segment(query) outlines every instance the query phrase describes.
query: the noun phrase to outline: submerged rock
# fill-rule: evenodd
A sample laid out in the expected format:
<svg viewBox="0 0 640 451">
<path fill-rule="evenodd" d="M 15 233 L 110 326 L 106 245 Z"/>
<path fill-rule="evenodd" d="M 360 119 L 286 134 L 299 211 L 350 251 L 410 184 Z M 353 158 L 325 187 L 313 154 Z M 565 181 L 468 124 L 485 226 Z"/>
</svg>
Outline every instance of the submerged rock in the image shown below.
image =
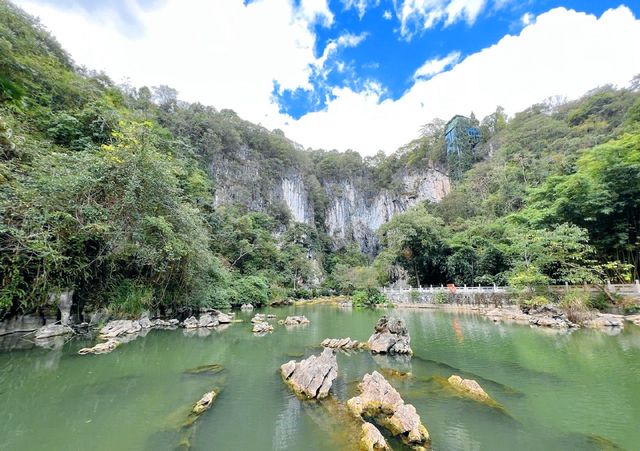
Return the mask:
<svg viewBox="0 0 640 451">
<path fill-rule="evenodd" d="M 285 381 L 291 386 L 295 393 L 309 399 L 321 399 L 327 397 L 330 389 L 334 380 L 337 376 L 338 365 L 334 351 L 329 348 L 325 348 L 322 353 L 318 356 L 313 355 L 306 359 L 299 362 L 292 360 L 282 365 L 280 369 L 282 375 Z"/>
<path fill-rule="evenodd" d="M 115 320 L 107 323 L 100 331 L 100 336 L 105 339 L 115 338 L 124 335 L 134 334 L 139 332 L 142 328 L 139 322 L 134 320 Z"/>
<path fill-rule="evenodd" d="M 305 325 L 310 323 L 310 321 L 304 316 L 286 316 L 288 317 L 284 320 L 280 320 L 278 323 L 282 325 L 289 326 Z"/>
<path fill-rule="evenodd" d="M 446 380 L 453 388 L 469 397 L 482 401 L 482 402 L 493 401 L 491 397 L 486 393 L 478 383 L 478 382 L 472 379 L 464 379 L 457 375 L 453 375 Z"/>
<path fill-rule="evenodd" d="M 223 365 L 216 363 L 213 364 L 203 365 L 193 368 L 184 371 L 185 374 L 189 374 L 193 375 L 200 374 L 210 374 L 210 375 L 219 373 L 223 371 L 224 369 Z"/>
<path fill-rule="evenodd" d="M 60 324 L 50 324 L 44 326 L 40 328 L 36 331 L 35 336 L 36 340 L 42 340 L 47 339 L 53 337 L 71 334 L 73 333 L 73 330 L 68 326 Z"/>
<path fill-rule="evenodd" d="M 258 334 L 262 334 L 273 331 L 273 326 L 266 322 L 257 322 L 255 323 L 254 323 L 252 328 L 252 332 Z"/>
<path fill-rule="evenodd" d="M 360 349 L 366 346 L 364 343 L 360 343 L 355 340 L 351 340 L 349 336 L 348 338 L 337 339 L 333 339 L 327 338 L 321 342 L 321 346 L 326 348 L 341 349 Z"/>
<path fill-rule="evenodd" d="M 114 350 L 121 344 L 120 341 L 114 338 L 109 340 L 105 342 L 99 343 L 92 347 L 83 348 L 78 351 L 78 354 L 82 355 L 93 354 L 103 354 L 111 352 Z"/>
<path fill-rule="evenodd" d="M 412 373 L 410 372 L 401 371 L 396 369 L 390 368 L 381 368 L 380 371 L 385 377 L 402 380 L 404 380 L 408 379 L 412 377 Z"/>
<path fill-rule="evenodd" d="M 367 344 L 372 353 L 407 354 L 412 355 L 413 352 L 410 346 L 410 337 L 407 329 L 402 319 L 389 319 L 383 315 L 378 321 L 374 328 L 375 332 L 369 339 Z"/>
<path fill-rule="evenodd" d="M 197 416 L 201 415 L 201 414 L 210 409 L 218 393 L 214 389 L 212 391 L 205 393 L 200 400 L 198 400 L 192 409 L 192 413 Z"/>
<path fill-rule="evenodd" d="M 429 434 L 422 422 L 413 405 L 405 403 L 399 394 L 379 372 L 375 372 L 365 375 L 358 387 L 361 394 L 351 399 L 346 403 L 354 415 L 372 418 L 379 424 L 386 428 L 392 434 L 398 437 L 410 446 L 419 447 L 425 446 L 430 440 Z"/>
<path fill-rule="evenodd" d="M 380 432 L 374 425 L 366 421 L 362 426 L 362 437 L 361 441 L 362 449 L 368 451 L 385 451 L 391 449 L 388 445 L 382 434 Z"/>
</svg>

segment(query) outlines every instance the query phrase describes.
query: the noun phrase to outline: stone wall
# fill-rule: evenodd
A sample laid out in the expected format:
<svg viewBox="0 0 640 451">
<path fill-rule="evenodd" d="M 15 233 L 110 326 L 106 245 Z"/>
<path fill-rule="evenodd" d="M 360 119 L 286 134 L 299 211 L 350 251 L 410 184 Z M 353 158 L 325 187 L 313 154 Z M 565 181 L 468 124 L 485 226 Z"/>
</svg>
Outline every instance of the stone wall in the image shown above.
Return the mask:
<svg viewBox="0 0 640 451">
<path fill-rule="evenodd" d="M 421 304 L 428 305 L 437 305 L 441 304 L 462 305 L 497 306 L 516 304 L 515 302 L 507 292 L 466 292 L 451 293 L 444 291 L 397 290 L 384 292 L 385 296 L 393 303 L 399 305 L 417 305 Z"/>
</svg>

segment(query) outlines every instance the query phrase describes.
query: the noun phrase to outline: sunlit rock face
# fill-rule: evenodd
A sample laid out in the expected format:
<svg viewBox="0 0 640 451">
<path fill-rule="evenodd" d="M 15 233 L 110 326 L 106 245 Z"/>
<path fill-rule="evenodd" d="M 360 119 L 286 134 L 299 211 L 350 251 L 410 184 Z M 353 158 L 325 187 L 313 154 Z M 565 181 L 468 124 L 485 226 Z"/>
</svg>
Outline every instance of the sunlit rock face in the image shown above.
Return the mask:
<svg viewBox="0 0 640 451">
<path fill-rule="evenodd" d="M 284 202 L 288 209 L 294 221 L 311 225 L 313 224 L 313 210 L 309 200 L 309 197 L 302 180 L 299 174 L 294 174 L 282 179 L 282 195 Z"/>
</svg>

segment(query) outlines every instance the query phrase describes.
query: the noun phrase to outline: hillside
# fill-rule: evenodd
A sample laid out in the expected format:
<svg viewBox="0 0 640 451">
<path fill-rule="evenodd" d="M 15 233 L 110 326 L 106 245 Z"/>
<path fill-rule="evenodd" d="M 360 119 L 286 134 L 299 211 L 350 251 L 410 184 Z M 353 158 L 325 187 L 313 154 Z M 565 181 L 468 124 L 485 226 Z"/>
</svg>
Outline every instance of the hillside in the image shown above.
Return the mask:
<svg viewBox="0 0 640 451">
<path fill-rule="evenodd" d="M 76 67 L 64 50 L 38 23 L 7 2 L 0 3 L 0 172 L 0 311 L 3 316 L 46 306 L 51 292 L 73 289 L 79 311 L 107 307 L 117 314 L 133 314 L 145 309 L 173 310 L 267 302 L 316 293 L 349 292 L 356 288 L 407 279 L 415 283 L 505 283 L 525 276 L 536 280 L 581 282 L 597 275 L 583 275 L 585 266 L 610 265 L 609 277 L 627 278 L 638 277 L 639 150 L 640 96 L 637 89 L 601 88 L 574 102 L 534 106 L 510 119 L 499 110 L 478 123 L 482 138 L 454 173 L 443 142 L 444 121 L 435 121 L 425 126 L 422 136 L 390 156 L 361 157 L 357 152 L 304 149 L 281 134 L 243 120 L 232 111 L 181 102 L 172 88 L 116 86 L 107 76 Z M 581 256 L 561 264 L 557 253 L 535 263 L 528 256 L 532 249 L 516 249 L 535 235 L 536 252 L 556 247 L 562 255 Z"/>
</svg>

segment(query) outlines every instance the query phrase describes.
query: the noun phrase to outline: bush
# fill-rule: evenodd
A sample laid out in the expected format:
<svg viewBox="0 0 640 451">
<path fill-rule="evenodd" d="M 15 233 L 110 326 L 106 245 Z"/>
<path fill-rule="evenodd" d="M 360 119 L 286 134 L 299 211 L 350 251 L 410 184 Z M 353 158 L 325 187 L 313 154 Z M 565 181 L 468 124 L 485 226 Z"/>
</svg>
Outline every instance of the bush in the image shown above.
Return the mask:
<svg viewBox="0 0 640 451">
<path fill-rule="evenodd" d="M 530 310 L 537 309 L 543 306 L 550 304 L 549 299 L 543 296 L 538 295 L 533 297 L 529 299 L 525 299 L 520 302 L 520 306 L 522 311 L 527 312 Z"/>
<path fill-rule="evenodd" d="M 367 307 L 386 304 L 388 302 L 386 297 L 384 295 L 379 289 L 375 288 L 369 288 L 365 290 L 357 290 L 353 293 L 352 298 L 352 302 L 354 306 L 359 307 Z"/>
<path fill-rule="evenodd" d="M 598 293 L 598 294 L 590 297 L 587 302 L 588 307 L 601 311 L 606 310 L 612 306 L 610 301 L 607 296 L 603 293 Z"/>
<path fill-rule="evenodd" d="M 250 303 L 256 306 L 261 306 L 267 304 L 269 300 L 270 292 L 269 286 L 265 278 L 258 276 L 246 276 L 235 281 L 233 285 L 233 294 L 230 300 L 232 305 L 238 306 L 239 305 Z"/>
<path fill-rule="evenodd" d="M 448 293 L 439 291 L 441 292 L 436 292 L 433 296 L 433 300 L 435 304 L 443 304 L 448 303 L 449 299 L 449 297 Z"/>
<path fill-rule="evenodd" d="M 567 318 L 572 322 L 578 324 L 582 324 L 587 320 L 591 319 L 592 314 L 589 307 L 589 296 L 587 293 L 577 290 L 572 290 L 562 295 L 559 306 L 567 315 Z"/>
</svg>

